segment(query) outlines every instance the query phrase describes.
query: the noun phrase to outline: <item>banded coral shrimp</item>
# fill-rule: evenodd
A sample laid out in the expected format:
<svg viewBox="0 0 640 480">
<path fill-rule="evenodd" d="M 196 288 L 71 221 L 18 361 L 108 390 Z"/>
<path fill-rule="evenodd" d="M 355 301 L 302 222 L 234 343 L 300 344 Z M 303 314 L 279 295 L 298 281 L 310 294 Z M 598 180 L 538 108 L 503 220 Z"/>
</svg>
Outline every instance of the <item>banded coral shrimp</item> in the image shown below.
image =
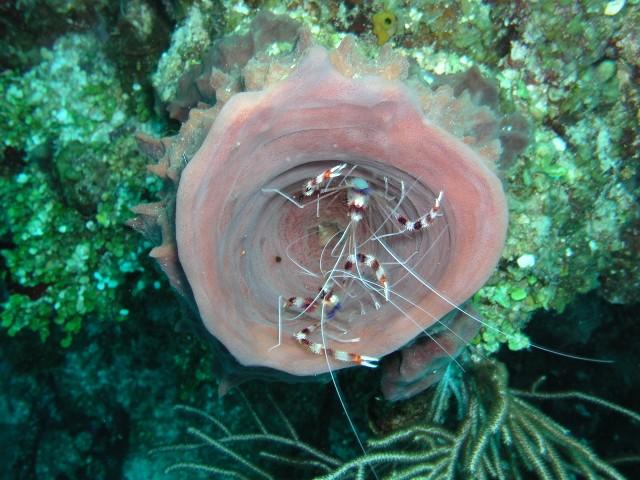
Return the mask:
<svg viewBox="0 0 640 480">
<path fill-rule="evenodd" d="M 420 330 L 424 330 L 424 325 L 415 320 L 402 307 L 400 302 L 425 314 L 430 325 L 440 319 L 411 299 L 417 295 L 411 288 L 401 289 L 402 283 L 410 283 L 437 297 L 452 310 L 456 310 L 488 328 L 493 328 L 471 313 L 464 310 L 443 292 L 437 290 L 429 279 L 419 273 L 418 268 L 431 260 L 429 256 L 433 248 L 447 241 L 447 221 L 437 222 L 445 217 L 444 192 L 423 192 L 427 199 L 419 208 L 405 201 L 408 194 L 419 183 L 416 178 L 407 186 L 404 181 L 387 178 L 376 179 L 364 168 L 343 163 L 328 167 L 302 185 L 302 190 L 291 192 L 267 188 L 262 192 L 278 194 L 299 210 L 315 209 L 315 224 L 310 227 L 301 225 L 299 229 L 309 229 L 290 242 L 286 252 L 287 259 L 295 265 L 302 277 L 316 279 L 317 294 L 284 295 L 278 299 L 278 342 L 273 348 L 280 344 L 283 326 L 306 317 L 316 321 L 312 324 L 296 330 L 292 335 L 298 342 L 315 354 L 325 354 L 337 360 L 375 368 L 378 359 L 368 355 L 344 352 L 310 340 L 310 336 L 315 332 L 324 335 L 324 326 L 341 329 L 342 335 L 347 334 L 349 322 L 356 316 L 365 317 L 371 313 L 380 311 L 385 304 L 393 307 Z M 296 258 L 291 251 L 298 243 L 311 241 L 315 238 L 318 243 L 318 258 Z M 360 338 L 343 339 L 334 335 L 327 337 L 337 342 L 359 343 Z M 428 266 L 435 270 L 446 260 L 441 257 Z M 438 231 L 425 239 L 423 234 L 434 230 Z M 286 311 L 293 316 L 285 317 Z"/>
<path fill-rule="evenodd" d="M 295 265 L 303 277 L 316 279 L 318 293 L 313 296 L 307 293 L 299 296 L 284 295 L 278 299 L 278 325 L 279 339 L 274 348 L 280 344 L 284 326 L 305 317 L 315 320 L 312 324 L 296 330 L 292 335 L 299 343 L 317 355 L 325 354 L 336 360 L 375 368 L 378 359 L 369 355 L 336 350 L 309 339 L 312 334 L 319 333 L 324 337 L 324 327 L 339 328 L 343 337 L 348 331 L 349 323 L 357 316 L 364 317 L 388 305 L 398 311 L 420 331 L 438 321 L 437 317 L 410 298 L 418 294 L 410 289 L 402 289 L 402 283 L 412 283 L 438 298 L 452 310 L 456 310 L 489 329 L 496 328 L 461 307 L 419 272 L 418 268 L 429 260 L 431 250 L 447 240 L 446 208 L 444 191 L 422 193 L 426 199 L 418 208 L 405 202 L 408 193 L 419 183 L 416 178 L 407 186 L 404 180 L 391 179 L 386 176 L 378 180 L 367 169 L 354 165 L 348 168 L 345 162 L 327 168 L 306 182 L 300 191 L 288 192 L 277 189 L 263 189 L 264 193 L 278 194 L 299 210 L 314 210 L 317 225 L 290 242 L 286 252 L 287 259 Z M 296 258 L 291 251 L 299 242 L 310 241 L 314 236 L 319 244 L 319 258 Z M 402 306 L 415 309 L 428 318 L 428 325 L 417 321 Z M 343 339 L 335 335 L 327 335 L 329 339 L 338 342 L 358 343 L 360 338 Z M 445 261 L 440 258 L 429 266 L 434 272 Z M 573 357 L 538 345 L 531 345 L 535 348 Z M 424 239 L 423 233 L 435 231 L 437 232 Z M 285 317 L 286 311 L 293 316 Z"/>
<path fill-rule="evenodd" d="M 347 317 L 346 323 L 355 315 L 366 316 L 369 311 L 382 309 L 382 303 L 390 302 L 390 277 L 386 270 L 400 264 L 382 260 L 380 247 L 382 239 L 419 231 L 432 227 L 439 215 L 443 192 L 439 192 L 428 211 L 414 220 L 410 220 L 400 209 L 406 191 L 403 180 L 393 195 L 388 177 L 383 179 L 384 192 L 378 191 L 380 186 L 356 172 L 357 167 L 353 166 L 343 175 L 347 165 L 343 163 L 326 169 L 303 185 L 302 191 L 291 195 L 276 189 L 263 189 L 265 193 L 277 193 L 302 210 L 315 207 L 318 223 L 316 232 L 321 248 L 316 272 L 302 264 L 310 259 L 295 259 L 289 250 L 298 242 L 309 238 L 313 233 L 292 241 L 287 249 L 287 258 L 297 266 L 303 274 L 318 279 L 320 286 L 315 296 L 290 296 L 283 302 L 279 298 L 279 336 L 282 330 L 282 324 L 307 316 L 313 317 L 321 305 L 320 314 L 321 318 L 311 325 L 294 332 L 294 338 L 314 354 L 324 354 L 342 362 L 348 362 L 369 367 L 376 367 L 378 359 L 370 356 L 335 350 L 310 340 L 309 336 L 319 329 L 324 337 L 324 326 L 330 320 Z M 292 318 L 282 318 L 282 309 L 296 312 Z M 344 340 L 332 336 L 332 340 L 355 343 L 359 342 L 359 338 Z M 399 202 L 394 207 L 389 205 L 399 194 Z M 339 177 L 343 178 L 334 186 L 331 181 Z M 359 307 L 359 312 L 352 307 L 356 302 Z M 329 236 L 324 233 L 328 230 L 335 232 Z M 346 334 L 348 330 L 343 328 L 342 335 Z M 418 254 L 417 248 L 410 256 Z M 326 269 L 326 263 L 333 265 Z M 340 215 L 340 208 L 345 211 Z"/>
</svg>

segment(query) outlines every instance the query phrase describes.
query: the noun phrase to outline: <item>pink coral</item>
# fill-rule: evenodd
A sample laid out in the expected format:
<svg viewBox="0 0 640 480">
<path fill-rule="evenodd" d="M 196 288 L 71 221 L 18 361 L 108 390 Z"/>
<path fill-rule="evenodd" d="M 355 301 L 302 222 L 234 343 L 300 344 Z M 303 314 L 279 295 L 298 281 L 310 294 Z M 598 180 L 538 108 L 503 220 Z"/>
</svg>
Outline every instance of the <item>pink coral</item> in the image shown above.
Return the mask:
<svg viewBox="0 0 640 480">
<path fill-rule="evenodd" d="M 313 322 L 308 316 L 298 316 L 285 323 L 281 346 L 272 349 L 278 340 L 278 297 L 318 292 L 319 280 L 306 273 L 320 268 L 327 231 L 343 232 L 349 223 L 342 200 L 322 203 L 317 216 L 315 208 L 299 208 L 272 190 L 293 193 L 322 170 L 343 162 L 355 168 L 381 196 L 402 198 L 402 211 L 415 216 L 428 211 L 439 191 L 444 191 L 443 214 L 431 228 L 409 237 L 393 237 L 387 242 L 371 242 L 369 253 L 385 262 L 393 289 L 392 298 L 376 310 L 373 292 L 362 292 L 331 321 L 359 340 L 348 349 L 377 358 L 398 350 L 470 296 L 485 282 L 496 264 L 504 243 L 507 224 L 506 200 L 493 163 L 501 154 L 499 122 L 488 108 L 477 105 L 469 95 L 455 96 L 451 87 L 441 87 L 434 92 L 415 82 L 408 86 L 408 63 L 386 47 L 373 64 L 361 55 L 349 37 L 332 53 L 318 47 L 308 47 L 308 36 L 289 59 L 292 72 L 282 81 L 269 73 L 275 63 L 282 72 L 287 61 L 248 62 L 241 74 L 265 89 L 235 94 L 210 109 L 193 109 L 177 137 L 160 141 L 141 136 L 142 148 L 160 161 L 150 169 L 177 184 L 177 191 L 157 204 L 138 207 L 133 225 L 148 233 L 161 225 L 163 243 L 151 251 L 179 291 L 194 301 L 204 325 L 242 365 L 268 367 L 295 375 L 316 374 L 351 365 L 314 354 L 294 340 L 293 333 Z M 368 220 L 383 225 L 382 234 L 399 230 L 388 220 L 389 208 L 372 205 Z M 344 350 L 344 344 L 326 337 L 327 347 Z M 398 265 L 398 259 L 412 259 L 409 265 Z M 440 126 L 451 126 L 457 137 Z"/>
</svg>

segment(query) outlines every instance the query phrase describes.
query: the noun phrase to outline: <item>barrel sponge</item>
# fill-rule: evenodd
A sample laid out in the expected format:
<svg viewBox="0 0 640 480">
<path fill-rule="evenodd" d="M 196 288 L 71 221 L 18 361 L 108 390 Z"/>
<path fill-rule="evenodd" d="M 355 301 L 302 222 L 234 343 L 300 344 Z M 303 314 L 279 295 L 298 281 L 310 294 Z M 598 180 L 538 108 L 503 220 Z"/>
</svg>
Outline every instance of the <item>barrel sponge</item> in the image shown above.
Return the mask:
<svg viewBox="0 0 640 480">
<path fill-rule="evenodd" d="M 421 259 L 397 288 L 414 303 L 400 310 L 389 303 L 364 315 L 349 316 L 349 336 L 360 339 L 354 346 L 360 353 L 380 358 L 403 347 L 479 289 L 494 269 L 504 245 L 508 219 L 506 200 L 496 170 L 506 140 L 502 119 L 467 90 L 456 92 L 453 85 L 440 85 L 434 90 L 412 78 L 408 62 L 385 45 L 375 61 L 364 57 L 351 36 L 332 52 L 317 46 L 302 32 L 303 39 L 289 56 L 248 60 L 240 74 L 255 80 L 251 91 L 241 91 L 218 101 L 214 107 L 192 108 L 178 135 L 159 140 L 139 135 L 141 148 L 158 161 L 149 170 L 167 180 L 170 187 L 163 201 L 136 207 L 138 216 L 130 223 L 160 243 L 151 252 L 176 288 L 193 304 L 207 330 L 244 366 L 267 367 L 298 376 L 318 374 L 351 364 L 327 361 L 323 355 L 315 355 L 295 341 L 292 334 L 311 322 L 302 316 L 286 324 L 278 348 L 278 297 L 319 287 L 290 258 L 316 258 L 320 250 L 312 241 L 299 241 L 308 232 L 319 232 L 315 209 L 300 209 L 280 195 L 266 194 L 264 189 L 295 190 L 322 171 L 324 165 L 349 164 L 391 183 L 408 185 L 405 202 L 417 212 L 426 209 L 440 191 L 444 192 L 443 216 L 438 219 L 438 227 L 421 233 Z M 341 344 L 327 338 L 327 347 L 345 349 Z M 282 80 L 268 72 L 290 72 Z M 338 209 L 330 213 L 342 221 Z"/>
</svg>

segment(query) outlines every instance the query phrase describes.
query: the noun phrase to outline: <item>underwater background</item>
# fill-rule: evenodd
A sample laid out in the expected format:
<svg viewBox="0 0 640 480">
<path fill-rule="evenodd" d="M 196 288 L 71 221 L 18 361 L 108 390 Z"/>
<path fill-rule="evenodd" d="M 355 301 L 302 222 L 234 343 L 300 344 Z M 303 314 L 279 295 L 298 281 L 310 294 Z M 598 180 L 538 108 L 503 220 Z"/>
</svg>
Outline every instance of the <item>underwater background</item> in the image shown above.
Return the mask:
<svg viewBox="0 0 640 480">
<path fill-rule="evenodd" d="M 353 478 L 640 478 L 640 322 L 640 213 L 637 205 L 640 152 L 640 1 L 380 1 L 74 0 L 26 0 L 0 3 L 0 130 L 0 479 Z M 346 34 L 356 34 L 372 57 L 384 45 L 392 45 L 432 77 L 459 73 L 475 66 L 498 87 L 501 108 L 527 118 L 530 142 L 521 155 L 501 168 L 510 211 L 509 237 L 497 271 L 472 301 L 487 322 L 500 330 L 482 329 L 458 365 L 450 363 L 441 383 L 406 401 L 393 403 L 383 400 L 376 370 L 348 369 L 337 375 L 357 439 L 330 382 L 289 383 L 250 381 L 220 397 L 215 352 L 194 327 L 192 316 L 148 254 L 153 245 L 127 226 L 133 205 L 156 200 L 163 183 L 146 172 L 149 159 L 137 148 L 136 132 L 159 137 L 177 134 L 181 124 L 169 116 L 166 107 L 179 89 L 181 75 L 217 40 L 233 32 L 245 32 L 259 10 L 286 15 L 307 26 L 318 43 L 334 48 Z M 595 363 L 528 348 L 530 341 L 555 351 L 613 362 Z"/>
</svg>

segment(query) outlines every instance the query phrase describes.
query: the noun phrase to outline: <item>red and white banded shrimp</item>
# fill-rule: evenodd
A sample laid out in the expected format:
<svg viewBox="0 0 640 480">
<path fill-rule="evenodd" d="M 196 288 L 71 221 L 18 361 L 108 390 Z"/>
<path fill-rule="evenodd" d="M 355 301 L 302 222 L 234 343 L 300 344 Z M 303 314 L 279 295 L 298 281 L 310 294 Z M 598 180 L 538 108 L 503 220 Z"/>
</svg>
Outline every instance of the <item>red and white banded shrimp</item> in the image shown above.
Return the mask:
<svg viewBox="0 0 640 480">
<path fill-rule="evenodd" d="M 296 268 L 304 284 L 313 279 L 315 292 L 283 292 L 278 301 L 278 342 L 272 348 L 279 346 L 283 331 L 312 354 L 326 356 L 329 370 L 350 365 L 377 367 L 381 354 L 368 351 L 364 338 L 368 335 L 394 336 L 393 326 L 400 322 L 412 329 L 415 337 L 422 333 L 437 342 L 427 329 L 437 323 L 444 314 L 453 310 L 486 328 L 501 333 L 496 327 L 485 322 L 475 313 L 460 306 L 466 298 L 450 297 L 446 283 L 441 287 L 439 281 L 445 270 L 455 239 L 450 234 L 447 216 L 456 212 L 448 211 L 445 190 L 434 192 L 424 188 L 419 179 L 375 175 L 368 166 L 341 164 L 329 166 L 303 184 L 301 192 L 266 188 L 262 192 L 280 195 L 297 215 L 299 230 L 287 247 L 286 257 Z M 353 345 L 350 349 L 343 349 L 339 344 L 349 343 Z M 469 341 L 451 330 L 463 343 Z M 470 263 L 466 268 L 473 270 L 478 266 Z M 448 356 L 453 353 L 440 346 Z M 297 248 L 304 241 L 307 248 Z"/>
<path fill-rule="evenodd" d="M 315 320 L 311 325 L 296 329 L 291 334 L 298 342 L 315 354 L 325 354 L 335 360 L 370 367 L 377 367 L 378 357 L 327 346 L 324 340 L 320 342 L 311 338 L 314 333 L 338 342 L 358 343 L 361 338 L 344 339 L 354 318 L 366 318 L 370 313 L 382 310 L 385 305 L 396 305 L 396 310 L 403 311 L 395 302 L 411 302 L 409 296 L 391 288 L 394 279 L 387 273 L 389 269 L 397 274 L 396 285 L 407 279 L 400 264 L 407 266 L 411 258 L 418 259 L 419 247 L 411 237 L 432 227 L 441 213 L 443 191 L 437 192 L 427 210 L 416 214 L 415 208 L 405 209 L 406 190 L 404 181 L 390 182 L 389 178 L 375 179 L 371 172 L 356 166 L 349 168 L 344 163 L 327 168 L 303 184 L 301 192 L 286 192 L 275 189 L 266 189 L 262 191 L 279 194 L 295 207 L 315 213 L 318 237 L 332 224 L 333 235 L 319 239 L 318 258 L 296 258 L 287 248 L 287 258 L 296 265 L 304 275 L 316 278 L 318 282 L 318 294 L 291 296 L 279 306 L 292 315 L 285 318 L 279 308 L 279 331 L 292 321 L 307 317 Z M 400 263 L 382 247 L 383 238 L 386 243 L 399 241 L 405 244 L 401 249 L 408 254 Z M 325 334 L 324 327 L 341 329 L 341 336 Z M 309 233 L 302 231 L 296 241 L 309 240 Z M 414 321 L 419 333 L 423 326 Z"/>
</svg>

